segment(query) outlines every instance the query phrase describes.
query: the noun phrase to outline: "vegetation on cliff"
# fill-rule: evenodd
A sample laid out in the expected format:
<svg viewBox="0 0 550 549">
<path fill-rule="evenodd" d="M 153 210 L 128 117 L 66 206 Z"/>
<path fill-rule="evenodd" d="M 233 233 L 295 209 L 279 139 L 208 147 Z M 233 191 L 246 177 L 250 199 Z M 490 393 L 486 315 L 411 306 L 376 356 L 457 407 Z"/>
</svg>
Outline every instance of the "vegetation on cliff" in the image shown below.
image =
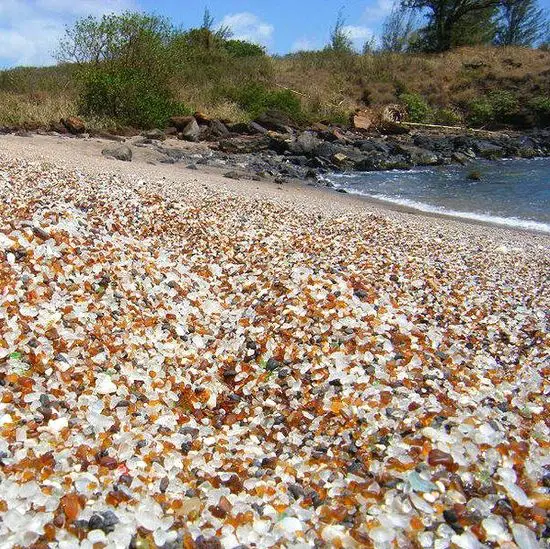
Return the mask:
<svg viewBox="0 0 550 549">
<path fill-rule="evenodd" d="M 443 124 L 462 124 L 485 128 L 547 126 L 550 122 L 550 53 L 546 47 L 496 46 L 492 41 L 525 43 L 527 31 L 534 31 L 522 17 L 513 40 L 504 33 L 506 22 L 512 20 L 514 3 L 510 1 L 509 11 L 500 11 L 491 43 L 453 48 L 418 46 L 429 37 L 434 21 L 429 15 L 427 26 L 421 27 L 409 9 L 418 2 L 406 2 L 391 15 L 385 26 L 381 49 L 375 51 L 369 44 L 361 54 L 350 48 L 341 16 L 333 30 L 330 44 L 323 51 L 309 51 L 281 56 L 270 56 L 259 46 L 231 38 L 230 29 L 215 27 L 208 12 L 201 28 L 182 31 L 162 17 L 136 13 L 82 19 L 69 29 L 59 48 L 59 63 L 56 67 L 18 68 L 0 72 L 0 126 L 48 127 L 69 115 L 83 115 L 89 127 L 110 129 L 128 126 L 147 128 L 166 125 L 170 116 L 199 110 L 215 118 L 234 121 L 249 120 L 268 110 L 281 111 L 296 123 L 302 125 L 322 121 L 346 123 L 354 109 L 397 103 L 406 107 L 410 121 Z M 405 8 L 409 10 L 408 18 L 403 20 Z"/>
</svg>

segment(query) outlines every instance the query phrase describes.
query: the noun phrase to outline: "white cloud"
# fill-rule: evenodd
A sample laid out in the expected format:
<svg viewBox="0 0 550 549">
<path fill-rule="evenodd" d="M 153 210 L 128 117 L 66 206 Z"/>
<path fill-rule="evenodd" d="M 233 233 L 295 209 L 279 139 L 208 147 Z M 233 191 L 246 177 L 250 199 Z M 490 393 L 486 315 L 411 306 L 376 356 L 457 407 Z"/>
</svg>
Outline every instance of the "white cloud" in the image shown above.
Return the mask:
<svg viewBox="0 0 550 549">
<path fill-rule="evenodd" d="M 372 29 L 364 26 L 359 26 L 347 25 L 343 27 L 343 31 L 347 34 L 352 41 L 355 48 L 360 49 L 362 48 L 366 41 L 371 40 L 375 35 Z"/>
<path fill-rule="evenodd" d="M 225 16 L 220 23 L 220 27 L 226 26 L 232 30 L 234 39 L 244 40 L 263 45 L 269 45 L 273 36 L 274 28 L 271 24 L 264 22 L 255 15 L 249 12 L 241 12 L 243 13 L 230 14 Z"/>
<path fill-rule="evenodd" d="M 107 13 L 118 12 L 135 8 L 135 0 L 0 0 L 0 66 L 37 65 L 46 65 L 55 63 L 53 55 L 59 41 L 64 32 L 65 26 L 74 22 L 77 17 L 90 14 L 97 16 Z"/>
<path fill-rule="evenodd" d="M 292 44 L 291 48 L 291 52 L 296 53 L 294 52 L 309 51 L 314 51 L 320 49 L 319 43 L 306 37 L 303 37 L 298 39 Z"/>
<path fill-rule="evenodd" d="M 366 8 L 363 13 L 362 20 L 368 23 L 378 23 L 390 14 L 395 3 L 395 0 L 376 0 L 375 4 Z"/>
</svg>

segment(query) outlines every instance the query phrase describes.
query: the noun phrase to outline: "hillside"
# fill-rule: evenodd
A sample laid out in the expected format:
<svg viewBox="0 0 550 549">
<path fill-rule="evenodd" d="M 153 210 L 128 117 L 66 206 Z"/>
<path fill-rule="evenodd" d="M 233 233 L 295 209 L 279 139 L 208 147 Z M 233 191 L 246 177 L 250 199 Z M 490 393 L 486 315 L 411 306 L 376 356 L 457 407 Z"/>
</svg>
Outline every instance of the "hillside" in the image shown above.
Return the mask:
<svg viewBox="0 0 550 549">
<path fill-rule="evenodd" d="M 251 119 L 263 108 L 274 106 L 286 111 L 301 125 L 323 120 L 345 124 L 354 108 L 400 103 L 407 107 L 411 121 L 493 128 L 547 126 L 550 122 L 550 52 L 537 49 L 478 47 L 460 49 L 441 54 L 406 54 L 378 53 L 365 55 L 331 52 L 307 52 L 281 57 L 258 56 L 235 58 L 215 52 L 196 52 L 177 67 L 171 76 L 171 86 L 176 98 L 190 111 L 199 110 L 213 117 L 234 121 Z M 79 112 L 77 68 L 71 64 L 44 68 L 19 68 L 0 72 L 0 127 L 47 127 L 61 118 Z M 88 127 L 96 129 L 112 129 L 121 125 L 116 119 L 87 117 Z"/>
</svg>

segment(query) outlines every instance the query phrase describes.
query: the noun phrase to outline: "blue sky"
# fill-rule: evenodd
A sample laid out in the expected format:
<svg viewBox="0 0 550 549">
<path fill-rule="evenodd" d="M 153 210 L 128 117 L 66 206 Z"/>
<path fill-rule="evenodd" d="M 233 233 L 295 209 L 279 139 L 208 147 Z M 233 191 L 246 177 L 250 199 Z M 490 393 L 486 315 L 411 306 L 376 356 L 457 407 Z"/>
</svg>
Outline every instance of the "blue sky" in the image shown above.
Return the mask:
<svg viewBox="0 0 550 549">
<path fill-rule="evenodd" d="M 65 26 L 73 23 L 77 18 L 90 14 L 98 16 L 108 12 L 120 12 L 128 9 L 152 12 L 168 16 L 176 23 L 188 27 L 200 25 L 206 4 L 218 23 L 224 23 L 232 28 L 235 36 L 262 44 L 272 53 L 285 53 L 302 49 L 314 49 L 323 47 L 328 39 L 330 30 L 341 8 L 346 19 L 347 30 L 358 48 L 374 35 L 378 34 L 383 20 L 391 10 L 394 0 L 178 0 L 0 0 L 0 67 L 9 67 L 19 65 L 45 65 L 54 63 L 53 53 Z M 540 5 L 550 10 L 550 0 L 541 0 Z"/>
</svg>

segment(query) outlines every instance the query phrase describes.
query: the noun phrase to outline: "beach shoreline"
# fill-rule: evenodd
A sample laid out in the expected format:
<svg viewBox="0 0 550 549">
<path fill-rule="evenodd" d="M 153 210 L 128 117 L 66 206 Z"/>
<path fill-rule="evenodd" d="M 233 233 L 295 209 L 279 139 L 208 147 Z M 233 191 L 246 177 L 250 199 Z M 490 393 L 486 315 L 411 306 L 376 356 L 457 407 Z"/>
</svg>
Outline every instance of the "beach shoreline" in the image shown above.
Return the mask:
<svg viewBox="0 0 550 549">
<path fill-rule="evenodd" d="M 112 146 L 113 142 L 107 139 L 94 137 L 84 139 L 70 136 L 58 136 L 31 134 L 28 138 L 7 134 L 0 136 L 0 154 L 28 160 L 61 163 L 69 169 L 87 171 L 92 174 L 110 173 L 133 177 L 138 176 L 156 178 L 180 178 L 184 181 L 192 181 L 198 184 L 221 185 L 222 189 L 250 196 L 271 196 L 297 199 L 301 202 L 311 200 L 314 204 L 325 203 L 326 207 L 358 208 L 377 213 L 389 215 L 393 212 L 402 215 L 422 219 L 434 219 L 453 224 L 482 227 L 494 234 L 504 230 L 503 236 L 509 231 L 511 236 L 524 234 L 539 237 L 544 241 L 547 233 L 520 227 L 512 227 L 478 219 L 462 218 L 441 212 L 422 211 L 415 208 L 348 192 L 344 193 L 323 184 L 291 179 L 282 184 L 276 183 L 271 177 L 257 181 L 248 179 L 232 180 L 224 177 L 224 168 L 199 167 L 199 169 L 188 169 L 182 164 L 163 164 L 158 162 L 158 156 L 144 148 L 133 147 L 134 155 L 132 162 L 123 162 L 102 156 L 101 152 L 104 148 Z M 208 150 L 207 144 L 190 144 L 172 139 L 174 144 L 184 149 L 202 151 Z"/>
</svg>

